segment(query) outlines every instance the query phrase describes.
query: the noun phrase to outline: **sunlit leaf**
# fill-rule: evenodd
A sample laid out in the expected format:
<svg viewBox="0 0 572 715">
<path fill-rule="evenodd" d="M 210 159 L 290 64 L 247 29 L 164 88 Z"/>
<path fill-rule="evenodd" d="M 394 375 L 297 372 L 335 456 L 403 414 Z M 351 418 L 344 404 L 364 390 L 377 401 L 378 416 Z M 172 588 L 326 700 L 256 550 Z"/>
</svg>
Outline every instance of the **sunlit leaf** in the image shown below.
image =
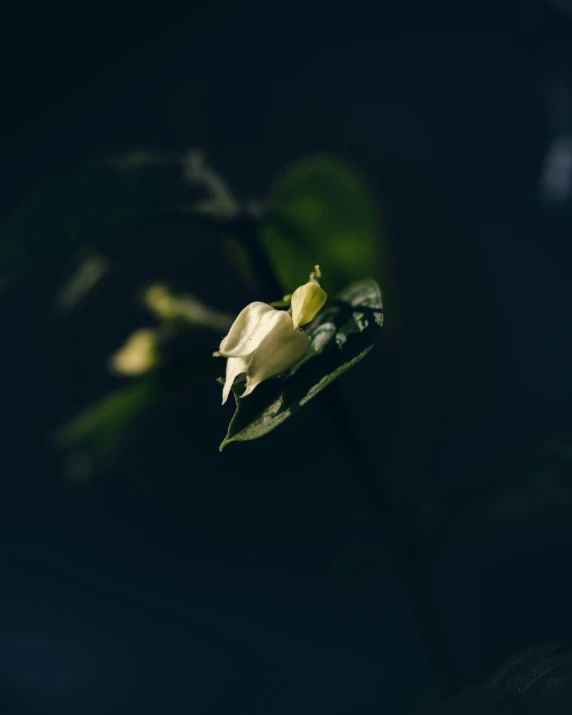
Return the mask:
<svg viewBox="0 0 572 715">
<path fill-rule="evenodd" d="M 383 318 L 381 293 L 376 281 L 364 280 L 351 285 L 339 294 L 338 298 L 311 323 L 306 331 L 311 345 L 309 354 L 282 377 L 271 379 L 259 385 L 253 393 L 244 399 L 237 397 L 244 389 L 237 379 L 233 388 L 236 402 L 236 411 L 230 423 L 227 435 L 221 446 L 221 451 L 229 442 L 255 439 L 264 435 L 278 426 L 300 407 L 318 394 L 334 380 L 362 359 L 372 347 L 379 333 Z"/>
<path fill-rule="evenodd" d="M 323 285 L 328 292 L 335 293 L 350 281 L 368 274 L 379 280 L 382 266 L 380 227 L 377 208 L 365 181 L 357 171 L 343 161 L 333 157 L 311 157 L 292 164 L 278 178 L 272 188 L 269 201 L 270 215 L 261 227 L 261 242 L 285 289 L 292 290 L 307 279 L 307 266 L 319 263 L 324 276 Z"/>
</svg>

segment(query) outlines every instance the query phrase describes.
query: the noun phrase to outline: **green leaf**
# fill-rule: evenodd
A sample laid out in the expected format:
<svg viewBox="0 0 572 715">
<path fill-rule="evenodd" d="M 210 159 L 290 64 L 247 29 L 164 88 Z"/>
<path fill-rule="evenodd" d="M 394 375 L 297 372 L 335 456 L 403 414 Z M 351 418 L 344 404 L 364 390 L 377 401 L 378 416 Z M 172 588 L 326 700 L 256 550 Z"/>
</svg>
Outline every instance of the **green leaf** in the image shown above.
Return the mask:
<svg viewBox="0 0 572 715">
<path fill-rule="evenodd" d="M 104 165 L 90 167 L 45 186 L 25 199 L 7 220 L 0 231 L 0 289 L 37 266 L 42 260 L 82 249 L 94 250 L 106 257 L 114 257 L 122 243 L 123 234 L 138 221 L 154 216 L 167 201 L 148 173 Z"/>
<path fill-rule="evenodd" d="M 67 470 L 71 477 L 87 477 L 97 468 L 109 462 L 134 433 L 146 417 L 167 400 L 178 397 L 186 390 L 216 377 L 217 371 L 211 354 L 207 353 L 157 369 L 112 392 L 85 410 L 57 431 L 55 435 L 55 444 L 67 454 Z"/>
<path fill-rule="evenodd" d="M 565 690 L 568 695 L 572 695 L 572 652 L 563 643 L 549 643 L 538 645 L 518 653 L 500 668 L 487 682 L 487 687 L 526 694 L 529 699 L 535 699 L 540 695 L 556 693 L 562 694 Z"/>
<path fill-rule="evenodd" d="M 292 290 L 308 279 L 308 266 L 319 264 L 323 274 L 323 285 L 327 292 L 335 293 L 350 281 L 359 279 L 366 274 L 380 280 L 382 265 L 380 227 L 377 207 L 363 177 L 347 163 L 337 158 L 319 156 L 301 160 L 289 166 L 273 185 L 270 195 L 270 214 L 261 227 L 261 243 L 285 289 Z"/>
<path fill-rule="evenodd" d="M 236 404 L 236 411 L 230 423 L 226 437 L 221 445 L 221 451 L 229 442 L 252 440 L 264 435 L 278 426 L 300 407 L 318 394 L 334 380 L 361 360 L 371 349 L 379 333 L 383 321 L 381 293 L 378 284 L 372 280 L 363 280 L 347 287 L 330 306 L 325 308 L 310 325 L 306 331 L 310 341 L 310 351 L 306 357 L 283 376 L 269 380 L 259 385 L 253 393 L 242 400 L 238 396 L 244 387 L 237 381 L 233 387 Z"/>
<path fill-rule="evenodd" d="M 512 657 L 481 687 L 469 688 L 450 699 L 439 712 L 442 715 L 531 715 L 561 715 L 572 712 L 572 651 L 560 643 L 548 643 L 538 645 L 520 652 Z"/>
</svg>

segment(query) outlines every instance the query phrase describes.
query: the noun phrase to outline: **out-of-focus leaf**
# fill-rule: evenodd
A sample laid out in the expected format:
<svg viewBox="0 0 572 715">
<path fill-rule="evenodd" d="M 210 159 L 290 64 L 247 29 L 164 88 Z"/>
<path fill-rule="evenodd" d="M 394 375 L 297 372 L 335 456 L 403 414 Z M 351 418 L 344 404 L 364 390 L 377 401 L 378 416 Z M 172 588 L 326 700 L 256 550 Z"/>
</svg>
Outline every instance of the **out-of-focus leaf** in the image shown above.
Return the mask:
<svg viewBox="0 0 572 715">
<path fill-rule="evenodd" d="M 166 205 L 166 199 L 148 173 L 108 166 L 94 166 L 45 186 L 24 200 L 3 225 L 0 234 L 0 288 L 37 266 L 44 259 L 85 248 L 91 249 L 106 257 L 114 257 L 122 243 L 120 239 L 135 222 L 154 216 Z"/>
<path fill-rule="evenodd" d="M 71 311 L 101 280 L 105 275 L 109 269 L 109 264 L 106 259 L 96 254 L 92 254 L 83 260 L 76 271 L 72 276 L 62 287 L 58 293 L 55 302 L 56 306 L 59 310 L 64 312 Z"/>
<path fill-rule="evenodd" d="M 519 652 L 508 661 L 486 682 L 487 687 L 513 692 L 526 693 L 529 698 L 543 694 L 554 692 L 572 694 L 572 651 L 561 643 L 546 643 Z"/>
<path fill-rule="evenodd" d="M 271 190 L 269 201 L 270 213 L 261 228 L 261 243 L 285 289 L 292 290 L 307 280 L 307 266 L 319 263 L 324 277 L 323 284 L 327 292 L 335 293 L 350 281 L 359 279 L 365 274 L 380 280 L 382 265 L 380 227 L 377 208 L 364 179 L 348 163 L 333 157 L 312 157 L 293 163 L 278 177 Z"/>
<path fill-rule="evenodd" d="M 111 393 L 81 413 L 56 434 L 57 443 L 68 452 L 67 470 L 72 477 L 89 476 L 92 470 L 109 459 L 123 443 L 128 435 L 146 415 L 157 398 L 156 386 L 151 381 L 141 380 L 134 384 Z"/>
<path fill-rule="evenodd" d="M 309 326 L 306 332 L 310 340 L 310 353 L 283 376 L 265 382 L 258 386 L 252 394 L 242 400 L 237 396 L 244 390 L 238 379 L 233 388 L 236 402 L 236 411 L 230 423 L 227 435 L 221 446 L 221 450 L 230 442 L 256 439 L 271 431 L 325 388 L 335 379 L 362 359 L 372 347 L 378 335 L 383 321 L 381 292 L 377 283 L 372 280 L 364 280 L 348 286 Z"/>
<path fill-rule="evenodd" d="M 470 688 L 450 699 L 439 712 L 442 715 L 561 715 L 572 712 L 572 651 L 562 644 L 546 643 L 519 652 L 511 658 L 481 687 Z"/>
<path fill-rule="evenodd" d="M 210 353 L 159 368 L 131 382 L 126 386 L 116 390 L 82 412 L 67 424 L 58 430 L 55 436 L 56 444 L 67 454 L 67 469 L 72 477 L 87 477 L 97 468 L 107 463 L 127 441 L 148 415 L 167 400 L 178 397 L 192 387 L 210 379 L 214 380 L 217 374 L 212 357 Z"/>
<path fill-rule="evenodd" d="M 178 293 L 172 288 L 165 284 L 154 284 L 147 287 L 143 295 L 143 302 L 151 313 L 161 320 L 170 321 L 185 327 L 198 327 L 210 329 L 225 334 L 229 330 L 233 322 L 233 316 L 210 307 L 193 295 Z"/>
<path fill-rule="evenodd" d="M 237 273 L 244 282 L 246 284 L 252 288 L 259 288 L 258 283 L 251 260 L 246 249 L 240 241 L 231 235 L 226 235 L 222 238 L 221 245 L 224 257 Z"/>
</svg>

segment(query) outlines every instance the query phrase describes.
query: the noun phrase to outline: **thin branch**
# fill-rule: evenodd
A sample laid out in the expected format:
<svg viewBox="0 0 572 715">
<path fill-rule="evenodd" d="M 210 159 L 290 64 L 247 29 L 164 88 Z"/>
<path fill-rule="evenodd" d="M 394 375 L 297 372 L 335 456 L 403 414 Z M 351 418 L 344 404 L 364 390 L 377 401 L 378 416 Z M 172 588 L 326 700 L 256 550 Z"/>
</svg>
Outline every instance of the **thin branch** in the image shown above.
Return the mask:
<svg viewBox="0 0 572 715">
<path fill-rule="evenodd" d="M 450 650 L 441 616 L 433 594 L 431 568 L 423 552 L 418 549 L 401 524 L 392 505 L 390 490 L 382 483 L 376 467 L 365 452 L 347 411 L 337 385 L 333 382 L 321 397 L 326 415 L 331 422 L 354 467 L 352 473 L 360 488 L 377 511 L 386 535 L 394 566 L 409 595 L 412 609 L 427 652 L 428 658 L 443 697 L 447 696 L 456 691 L 458 678 L 456 666 Z M 284 288 L 280 283 L 270 262 L 259 244 L 256 221 L 250 217 L 236 218 L 231 221 L 196 216 L 196 214 L 185 212 L 177 214 L 232 234 L 241 242 L 250 255 L 265 298 L 282 295 Z"/>
<path fill-rule="evenodd" d="M 340 437 L 339 443 L 343 444 L 354 466 L 353 475 L 358 485 L 378 514 L 386 537 L 394 567 L 408 594 L 418 629 L 423 639 L 429 662 L 442 696 L 447 697 L 458 689 L 458 672 L 448 641 L 443 621 L 433 591 L 430 563 L 423 552 L 419 550 L 402 525 L 392 504 L 393 500 L 390 490 L 380 477 L 376 466 L 362 446 L 359 436 L 343 402 L 340 392 L 334 382 L 322 395 L 326 412 Z"/>
<path fill-rule="evenodd" d="M 247 250 L 251 260 L 253 269 L 265 300 L 271 302 L 282 297 L 284 293 L 283 287 L 277 278 L 266 253 L 260 243 L 258 234 L 259 226 L 258 220 L 245 212 L 239 213 L 231 218 L 214 214 L 209 215 L 198 213 L 193 205 L 178 204 L 154 218 L 153 222 L 164 222 L 165 220 L 188 221 L 194 225 L 231 235 L 242 243 L 243 247 Z"/>
<path fill-rule="evenodd" d="M 354 466 L 353 474 L 360 488 L 366 495 L 379 514 L 391 551 L 393 564 L 408 594 L 418 627 L 424 642 L 429 661 L 444 697 L 457 690 L 457 672 L 447 639 L 440 612 L 433 593 L 431 568 L 424 552 L 418 549 L 403 527 L 393 507 L 390 491 L 380 478 L 376 468 L 363 448 L 343 402 L 338 386 L 334 383 L 324 392 L 322 404 Z M 157 218 L 161 220 L 169 219 L 188 220 L 195 224 L 233 235 L 248 252 L 265 299 L 269 303 L 283 295 L 284 290 L 267 255 L 261 245 L 259 236 L 260 218 L 244 210 L 236 200 L 222 179 L 206 166 L 201 155 L 191 155 L 187 169 L 187 178 L 197 185 L 201 185 L 210 193 L 211 199 L 197 206 L 179 205 Z"/>
</svg>

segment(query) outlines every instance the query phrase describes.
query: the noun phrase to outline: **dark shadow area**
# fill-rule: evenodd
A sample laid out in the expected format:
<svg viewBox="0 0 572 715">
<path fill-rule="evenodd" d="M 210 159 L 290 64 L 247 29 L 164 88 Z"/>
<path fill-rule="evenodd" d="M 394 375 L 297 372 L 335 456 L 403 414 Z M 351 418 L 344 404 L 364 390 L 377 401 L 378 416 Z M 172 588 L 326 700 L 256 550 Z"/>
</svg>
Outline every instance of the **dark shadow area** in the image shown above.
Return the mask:
<svg viewBox="0 0 572 715">
<path fill-rule="evenodd" d="M 567 578 L 572 541 L 570 273 L 572 255 L 572 16 L 564 2 L 356 3 L 339 9 L 310 2 L 278 6 L 256 0 L 240 5 L 222 2 L 120 13 L 79 9 L 61 19 L 47 9 L 32 17 L 16 7 L 6 19 L 2 69 L 0 240 L 3 440 L 0 455 L 0 714 L 196 713 L 407 714 L 437 686 L 435 672 L 454 664 L 440 685 L 449 694 L 484 682 L 511 654 L 539 643 L 572 642 L 572 582 Z M 248 302 L 279 300 L 286 291 L 264 267 L 274 256 L 268 225 L 285 238 L 280 256 L 295 266 L 332 262 L 324 281 L 377 277 L 383 288 L 383 328 L 368 305 L 358 308 L 368 328 L 351 334 L 342 349 L 334 343 L 357 311 L 332 303 L 334 330 L 324 351 L 303 364 L 282 405 L 296 413 L 258 440 L 234 444 L 218 453 L 235 407 L 219 405 L 224 364 L 210 357 L 223 336 L 206 323 L 173 338 L 165 364 L 136 379 L 111 374 L 108 360 L 135 330 L 158 324 L 140 300 L 143 287 L 162 281 L 223 315 L 235 316 Z M 299 239 L 300 224 L 275 215 L 258 219 L 287 166 L 313 156 L 339 157 L 361 175 L 374 196 L 379 232 L 369 220 L 327 225 L 328 245 Z M 206 201 L 208 193 L 181 178 L 188 151 L 198 146 L 232 191 L 236 214 L 185 216 L 189 200 Z M 396 564 L 392 522 L 404 533 L 413 568 L 423 558 L 424 588 L 442 632 L 440 666 L 433 662 L 411 583 Z M 72 310 L 61 310 L 61 290 L 93 248 L 103 274 Z M 362 205 L 355 181 L 330 194 L 340 215 Z M 269 380 L 247 398 L 254 413 L 276 398 L 278 381 Z M 282 191 L 294 219 L 311 221 L 315 204 L 300 202 L 289 186 Z M 322 377 L 367 352 L 313 400 L 304 400 Z M 88 421 L 62 439 L 61 428 L 95 405 L 103 406 Z M 380 242 L 367 254 L 370 232 Z"/>
</svg>

